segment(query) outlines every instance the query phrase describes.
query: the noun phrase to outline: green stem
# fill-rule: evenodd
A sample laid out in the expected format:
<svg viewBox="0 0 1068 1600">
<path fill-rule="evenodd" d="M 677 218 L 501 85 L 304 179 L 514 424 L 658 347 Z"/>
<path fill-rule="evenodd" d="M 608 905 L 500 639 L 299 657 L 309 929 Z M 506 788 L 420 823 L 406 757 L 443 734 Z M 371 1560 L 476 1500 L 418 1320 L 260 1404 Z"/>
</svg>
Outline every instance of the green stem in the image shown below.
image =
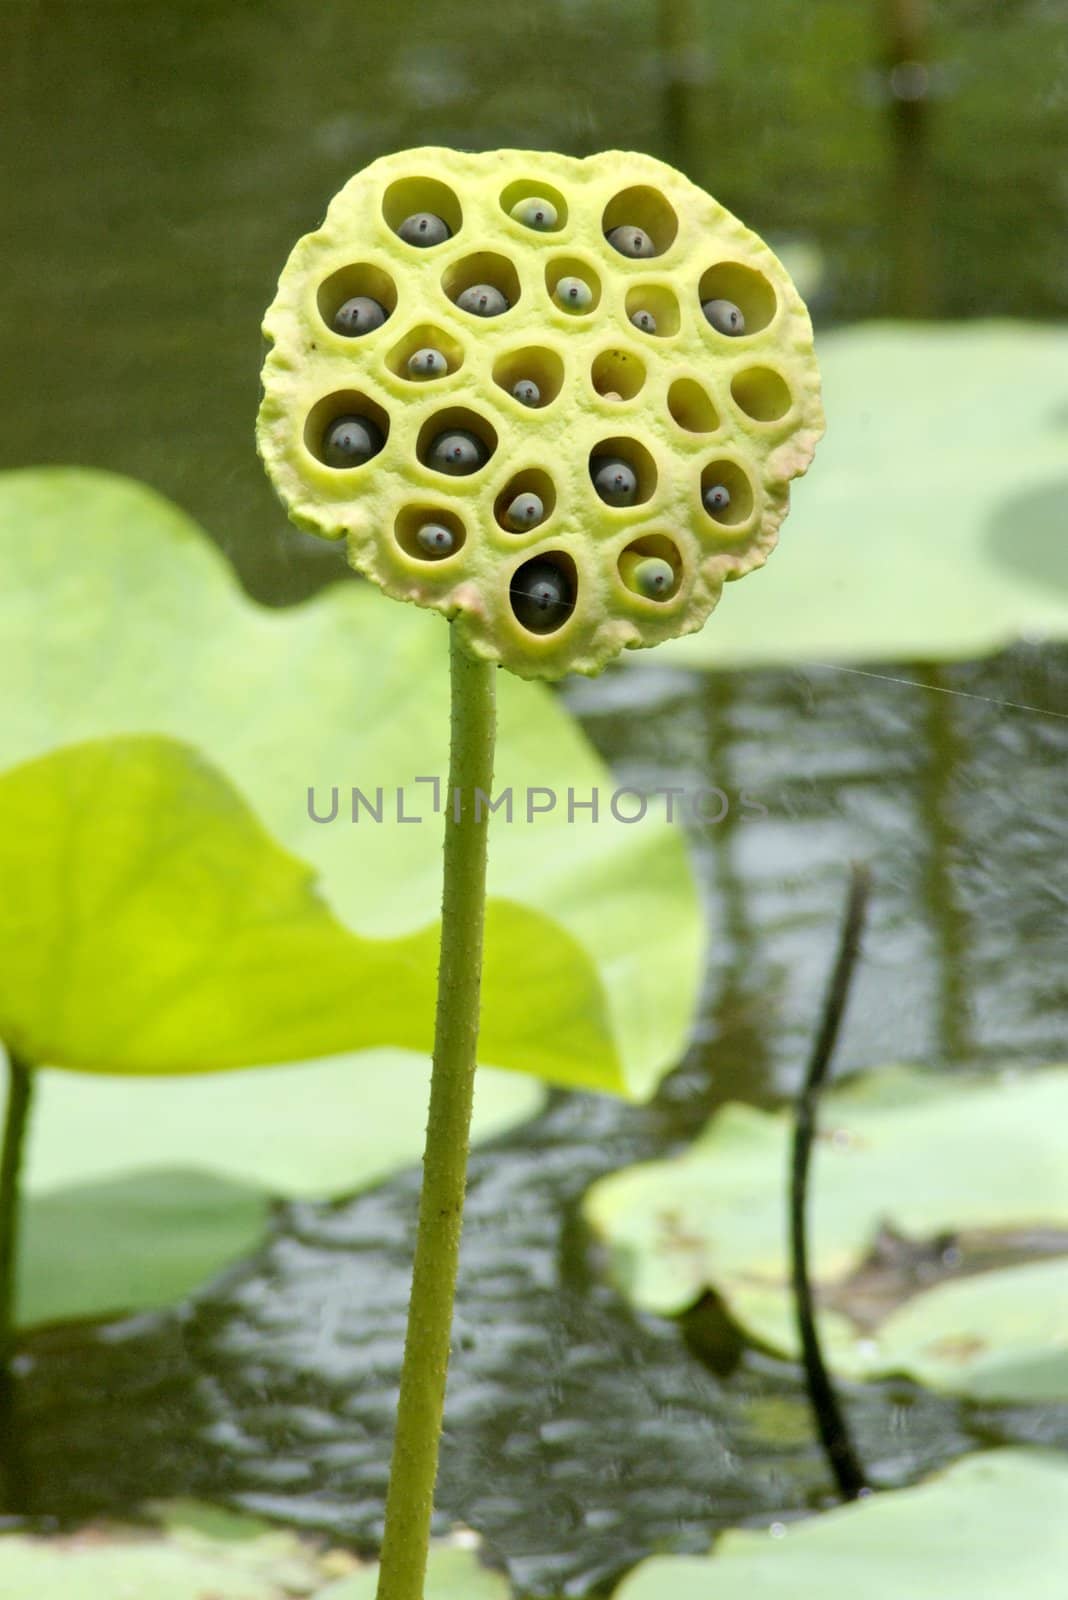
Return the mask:
<svg viewBox="0 0 1068 1600">
<path fill-rule="evenodd" d="M 377 1600 L 422 1600 L 444 1403 L 464 1198 L 479 1019 L 489 807 L 476 808 L 476 791 L 490 796 L 495 734 L 495 666 L 472 659 L 465 651 L 454 628 L 450 629 L 451 729 L 449 788 L 445 803 L 444 888 L 433 1067 L 412 1288 L 387 1503 Z M 461 796 L 459 820 L 454 801 Z"/>
<path fill-rule="evenodd" d="M 16 1275 L 21 1196 L 20 1177 L 25 1136 L 33 1092 L 32 1067 L 10 1048 L 8 1054 L 9 1081 L 0 1164 L 0 1386 L 7 1388 L 15 1337 Z"/>
</svg>

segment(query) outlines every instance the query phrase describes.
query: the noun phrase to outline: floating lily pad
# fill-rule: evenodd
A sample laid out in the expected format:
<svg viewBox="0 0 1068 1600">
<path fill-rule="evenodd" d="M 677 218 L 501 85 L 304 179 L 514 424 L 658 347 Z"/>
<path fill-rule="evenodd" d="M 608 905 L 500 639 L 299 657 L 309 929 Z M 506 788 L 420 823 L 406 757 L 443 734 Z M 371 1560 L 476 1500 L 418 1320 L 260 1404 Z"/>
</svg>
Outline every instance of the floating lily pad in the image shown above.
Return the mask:
<svg viewBox="0 0 1068 1600">
<path fill-rule="evenodd" d="M 944 326 L 877 324 L 824 334 L 818 341 L 828 428 L 809 476 L 794 488 L 794 506 L 764 572 L 742 584 L 729 585 L 704 631 L 659 650 L 662 662 L 724 667 L 804 661 L 829 662 L 966 659 L 995 651 L 1024 636 L 1068 638 L 1068 543 L 1064 536 L 1064 508 L 1068 492 L 1068 333 L 1061 328 L 988 321 Z"/>
<path fill-rule="evenodd" d="M 813 1170 L 809 1234 L 824 1346 L 837 1371 L 861 1378 L 904 1371 L 946 1391 L 1004 1398 L 1068 1398 L 1068 1260 L 1028 1261 L 1026 1252 L 1036 1229 L 1054 1232 L 1038 1242 L 1068 1252 L 1068 1068 L 985 1081 L 936 1076 L 899 1068 L 856 1079 L 825 1097 Z M 678 1315 L 710 1289 L 721 1297 L 734 1321 L 755 1341 L 793 1358 L 799 1354 L 788 1265 L 786 1194 L 791 1116 L 730 1104 L 714 1117 L 696 1144 L 680 1158 L 635 1167 L 596 1184 L 585 1200 L 588 1219 L 610 1245 L 610 1263 L 624 1291 L 643 1309 Z M 890 1296 L 873 1290 L 880 1240 L 888 1228 L 906 1242 L 937 1244 L 921 1254 L 925 1271 L 905 1275 Z"/>
<path fill-rule="evenodd" d="M 733 1531 L 724 1535 L 709 1558 L 659 1557 L 640 1563 L 615 1592 L 615 1600 L 828 1600 L 986 1600 L 1011 1594 L 1014 1600 L 1050 1600 L 1060 1592 L 1068 1562 L 1068 1461 L 1039 1451 L 1007 1450 L 966 1457 L 935 1479 L 918 1487 L 886 1493 L 802 1522 L 778 1524 L 769 1532 Z"/>
<path fill-rule="evenodd" d="M 155 1507 L 152 1521 L 136 1525 L 96 1523 L 69 1534 L 48 1537 L 18 1534 L 0 1535 L 0 1600 L 178 1600 L 374 1600 L 378 1568 L 343 1551 L 252 1518 L 194 1502 L 178 1502 Z M 436 1542 L 429 1553 L 425 1600 L 507 1600 L 510 1590 L 506 1580 L 488 1571 L 466 1542 Z"/>
<path fill-rule="evenodd" d="M 411 991 L 410 954 L 436 950 L 443 823 L 427 778 L 445 779 L 448 730 L 447 635 L 441 619 L 389 604 L 354 580 L 285 613 L 251 604 L 200 530 L 158 496 L 126 480 L 73 468 L 7 473 L 0 482 L 0 633 L 5 655 L 5 715 L 0 734 L 0 767 L 91 738 L 151 731 L 190 743 L 233 781 L 272 836 L 315 870 L 333 913 L 362 939 L 415 941 L 377 954 L 360 1001 L 368 1031 L 386 1037 L 381 1017 L 390 993 Z M 525 1036 L 559 1082 L 645 1095 L 677 1057 L 688 1033 L 701 965 L 702 935 L 694 887 L 679 830 L 652 818 L 638 827 L 618 823 L 607 808 L 613 781 L 550 693 L 501 674 L 498 791 L 513 790 L 515 810 L 495 817 L 490 855 L 491 922 L 481 1059 L 509 1069 L 521 1065 L 509 1043 L 493 1037 L 495 1013 L 514 1040 Z M 559 982 L 559 966 L 545 948 L 554 924 L 569 940 L 579 969 L 596 973 L 605 1000 L 591 1014 L 568 1006 L 568 989 L 546 988 L 542 997 L 556 1015 L 547 1022 L 542 1005 L 513 1010 L 497 984 Z M 353 786 L 381 805 L 383 820 L 348 821 Z M 527 790 L 539 788 L 555 796 L 552 812 L 527 823 Z M 568 811 L 568 788 L 579 801 L 600 790 L 600 819 Z M 314 790 L 318 815 L 329 815 L 333 787 L 339 790 L 338 821 L 325 825 L 309 816 L 308 790 Z M 298 1053 L 262 1034 L 262 1059 Z M 537 925 L 515 915 L 517 905 L 543 918 Z M 590 1031 L 602 1037 L 591 1057 Z"/>
</svg>

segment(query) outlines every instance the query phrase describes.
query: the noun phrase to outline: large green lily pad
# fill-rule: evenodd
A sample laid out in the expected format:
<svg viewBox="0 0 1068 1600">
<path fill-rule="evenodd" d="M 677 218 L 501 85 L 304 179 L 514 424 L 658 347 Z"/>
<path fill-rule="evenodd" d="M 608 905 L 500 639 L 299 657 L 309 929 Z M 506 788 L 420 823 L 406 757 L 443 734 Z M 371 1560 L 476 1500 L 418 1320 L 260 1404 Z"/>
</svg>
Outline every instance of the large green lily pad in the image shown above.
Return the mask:
<svg viewBox="0 0 1068 1600">
<path fill-rule="evenodd" d="M 984 1081 L 939 1077 L 901 1068 L 861 1077 L 826 1096 L 813 1168 L 809 1234 L 824 1346 L 837 1371 L 862 1378 L 904 1372 L 943 1390 L 993 1398 L 1068 1398 L 1068 1260 L 1028 1261 L 1027 1248 L 1036 1230 L 1052 1229 L 1068 1251 L 1068 1068 Z M 643 1309 L 678 1315 L 710 1289 L 721 1297 L 733 1319 L 756 1341 L 791 1357 L 799 1354 L 788 1268 L 786 1201 L 791 1116 L 730 1104 L 715 1116 L 695 1145 L 681 1157 L 631 1168 L 595 1184 L 585 1203 L 590 1224 L 609 1243 L 611 1267 L 626 1293 Z M 886 1231 L 918 1245 L 939 1241 L 918 1272 L 903 1271 L 888 1286 L 877 1248 Z M 957 1251 L 967 1276 L 949 1277 Z"/>
<path fill-rule="evenodd" d="M 709 1558 L 654 1558 L 638 1565 L 616 1591 L 615 1600 L 826 1600 L 1003 1600 L 1050 1600 L 1061 1593 L 1068 1564 L 1068 1461 L 1039 1451 L 1006 1450 L 967 1457 L 930 1482 L 872 1498 L 799 1523 L 779 1524 L 769 1532 L 732 1531 L 724 1535 Z"/>
<path fill-rule="evenodd" d="M 190 1501 L 159 1507 L 152 1522 L 140 1525 L 95 1524 L 70 1534 L 47 1537 L 17 1534 L 0 1535 L 0 1600 L 161 1600 L 357 1600 L 374 1595 L 377 1567 L 361 1563 L 344 1551 L 323 1548 L 319 1542 L 254 1519 Z M 425 1600 L 508 1600 L 508 1583 L 483 1567 L 473 1549 L 443 1542 L 430 1549 Z"/>
<path fill-rule="evenodd" d="M 799 661 L 962 660 L 1002 648 L 1023 636 L 1068 638 L 1068 543 L 1064 535 L 1064 508 L 1068 494 L 1068 332 L 1061 328 L 988 321 L 948 325 L 877 324 L 824 334 L 818 341 L 828 428 L 808 477 L 798 484 L 779 547 L 763 571 L 728 587 L 704 631 L 658 650 L 658 661 L 721 667 Z"/>
<path fill-rule="evenodd" d="M 126 480 L 71 468 L 8 473 L 0 482 L 0 638 L 4 648 L 6 703 L 0 734 L 0 767 L 32 759 L 68 743 L 135 732 L 163 734 L 192 745 L 226 773 L 275 839 L 314 869 L 335 916 L 365 940 L 416 940 L 381 952 L 351 1000 L 381 1041 L 387 1033 L 374 1019 L 391 991 L 411 992 L 410 956 L 435 949 L 441 861 L 441 816 L 433 814 L 431 786 L 415 781 L 447 771 L 447 636 L 442 620 L 391 603 L 353 580 L 288 613 L 252 605 L 201 532 L 158 496 Z M 604 999 L 577 1037 L 562 1022 L 568 990 L 544 989 L 541 1004 L 499 1018 L 514 1039 L 521 1033 L 556 1058 L 555 1081 L 645 1096 L 684 1045 L 695 1001 L 703 945 L 695 891 L 679 831 L 662 822 L 621 825 L 605 811 L 612 780 L 549 692 L 502 674 L 498 791 L 511 787 L 518 804 L 512 823 L 498 815 L 491 847 L 491 960 L 502 980 L 525 971 L 531 988 L 562 981 L 544 946 L 550 920 L 571 941 L 582 986 L 595 970 Z M 494 980 L 488 971 L 482 1060 L 508 1069 L 521 1065 L 512 1050 L 493 1045 Z M 345 799 L 353 786 L 383 798 L 384 821 L 350 823 Z M 568 819 L 567 788 L 582 800 L 594 786 L 602 793 L 601 820 Z M 526 796 L 535 787 L 559 796 L 553 812 L 527 824 Z M 319 815 L 328 814 L 333 786 L 340 790 L 340 821 L 319 824 L 309 816 L 308 791 L 314 788 Z M 286 1059 L 294 1049 L 262 1034 L 261 1059 Z M 397 820 L 396 789 L 403 788 L 406 815 L 423 817 L 419 824 Z M 541 926 L 514 920 L 516 905 L 543 916 Z M 604 1036 L 592 1058 L 588 1048 L 591 1028 Z"/>
</svg>

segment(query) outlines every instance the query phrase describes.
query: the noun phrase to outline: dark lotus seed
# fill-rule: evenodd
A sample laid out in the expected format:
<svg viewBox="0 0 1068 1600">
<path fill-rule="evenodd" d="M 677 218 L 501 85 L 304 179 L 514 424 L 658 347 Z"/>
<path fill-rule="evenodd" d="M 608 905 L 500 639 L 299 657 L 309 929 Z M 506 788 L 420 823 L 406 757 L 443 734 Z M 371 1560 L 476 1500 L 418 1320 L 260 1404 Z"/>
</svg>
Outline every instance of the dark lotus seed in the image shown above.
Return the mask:
<svg viewBox="0 0 1068 1600">
<path fill-rule="evenodd" d="M 407 372 L 412 378 L 421 379 L 438 377 L 447 373 L 448 366 L 445 356 L 437 349 L 429 347 L 417 350 L 407 360 Z"/>
<path fill-rule="evenodd" d="M 631 314 L 630 319 L 631 323 L 642 331 L 652 334 L 656 333 L 657 328 L 656 319 L 650 311 L 643 309 Z"/>
<path fill-rule="evenodd" d="M 639 228 L 629 225 L 623 225 L 612 228 L 606 235 L 606 239 L 616 251 L 625 256 L 632 258 L 647 258 L 655 255 L 655 247 L 649 235 Z"/>
<path fill-rule="evenodd" d="M 732 338 L 745 334 L 745 319 L 738 306 L 726 299 L 713 299 L 702 303 L 702 310 L 708 322 L 717 331 Z"/>
<path fill-rule="evenodd" d="M 485 284 L 477 284 L 469 287 L 458 296 L 456 303 L 460 308 L 472 314 L 482 317 L 492 317 L 501 314 L 509 309 L 510 302 L 502 292 L 493 286 Z"/>
<path fill-rule="evenodd" d="M 572 276 L 564 276 L 557 282 L 554 292 L 554 298 L 563 309 L 573 312 L 582 312 L 590 306 L 593 297 L 592 290 L 582 279 Z"/>
<path fill-rule="evenodd" d="M 487 461 L 489 453 L 483 441 L 475 433 L 462 429 L 450 429 L 438 434 L 431 443 L 428 454 L 428 464 L 437 470 L 450 475 L 468 475 L 479 470 Z"/>
<path fill-rule="evenodd" d="M 703 494 L 703 503 L 710 514 L 714 515 L 725 510 L 730 506 L 731 498 L 729 491 L 724 485 L 718 484 L 709 487 Z"/>
<path fill-rule="evenodd" d="M 334 315 L 333 324 L 335 331 L 347 336 L 360 336 L 380 327 L 387 319 L 388 313 L 381 303 L 369 296 L 355 296 L 345 301 Z"/>
<path fill-rule="evenodd" d="M 416 538 L 419 545 L 429 556 L 440 557 L 449 554 L 455 546 L 455 537 L 449 528 L 441 524 L 429 522 L 418 528 Z"/>
<path fill-rule="evenodd" d="M 530 407 L 537 407 L 540 403 L 541 396 L 539 386 L 530 379 L 521 379 L 515 383 L 511 391 L 514 397 L 524 405 Z"/>
<path fill-rule="evenodd" d="M 382 431 L 372 419 L 357 415 L 349 415 L 338 418 L 327 427 L 322 440 L 322 458 L 327 465 L 338 468 L 348 468 L 361 465 L 373 457 L 382 449 L 384 441 Z"/>
<path fill-rule="evenodd" d="M 511 216 L 525 226 L 538 231 L 548 231 L 556 228 L 558 219 L 557 209 L 549 200 L 536 196 L 520 200 L 511 209 Z"/>
<path fill-rule="evenodd" d="M 396 231 L 400 238 L 411 245 L 422 248 L 439 244 L 451 238 L 451 230 L 442 217 L 426 212 L 419 212 L 409 216 L 402 221 Z"/>
<path fill-rule="evenodd" d="M 590 469 L 592 481 L 599 496 L 607 504 L 613 506 L 625 506 L 634 502 L 637 492 L 637 478 L 631 466 L 620 458 L 605 456 L 591 458 Z"/>
<path fill-rule="evenodd" d="M 544 519 L 544 507 L 542 499 L 534 492 L 524 492 L 515 497 L 507 507 L 504 519 L 510 529 L 520 532 L 539 524 Z"/>
<path fill-rule="evenodd" d="M 572 585 L 564 571 L 548 560 L 535 559 L 522 566 L 513 577 L 510 593 L 513 612 L 522 626 L 535 633 L 549 633 L 559 627 L 569 614 L 573 605 Z"/>
</svg>

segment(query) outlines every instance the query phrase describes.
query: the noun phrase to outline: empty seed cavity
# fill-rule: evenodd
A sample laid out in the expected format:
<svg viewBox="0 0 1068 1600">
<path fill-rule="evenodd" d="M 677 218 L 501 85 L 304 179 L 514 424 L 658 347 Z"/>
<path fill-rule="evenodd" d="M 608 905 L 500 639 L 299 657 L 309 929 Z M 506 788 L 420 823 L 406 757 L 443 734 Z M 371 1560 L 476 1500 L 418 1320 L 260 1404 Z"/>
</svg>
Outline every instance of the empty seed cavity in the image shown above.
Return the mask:
<svg viewBox="0 0 1068 1600">
<path fill-rule="evenodd" d="M 535 232 L 557 232 L 566 225 L 568 212 L 565 197 L 554 187 L 539 179 L 514 180 L 501 192 L 500 205 L 509 217 L 522 226 Z"/>
<path fill-rule="evenodd" d="M 359 338 L 382 326 L 396 308 L 397 292 L 392 277 L 382 269 L 366 263 L 344 266 L 326 278 L 318 288 L 317 303 L 320 317 L 328 328 L 346 338 Z"/>
<path fill-rule="evenodd" d="M 675 211 L 664 195 L 652 187 L 638 186 L 621 191 L 609 202 L 602 216 L 602 229 L 609 243 L 621 254 L 638 258 L 663 255 L 674 242 L 678 231 L 678 221 Z M 634 248 L 636 234 L 641 236 L 640 247 Z"/>
<path fill-rule="evenodd" d="M 493 376 L 495 383 L 523 405 L 540 410 L 554 401 L 561 390 L 564 374 L 563 362 L 556 352 L 541 347 L 531 346 L 502 355 L 496 361 L 493 368 Z M 537 389 L 537 399 L 532 399 L 526 385 Z M 516 392 L 524 387 L 524 394 Z"/>
<path fill-rule="evenodd" d="M 466 530 L 462 521 L 452 510 L 430 505 L 410 506 L 402 507 L 398 514 L 394 531 L 396 542 L 409 558 L 422 562 L 440 562 L 457 553 L 466 541 Z"/>
<path fill-rule="evenodd" d="M 715 406 L 701 384 L 691 378 L 679 378 L 672 383 L 668 392 L 668 408 L 671 416 L 678 426 L 687 432 L 697 434 L 714 432 L 719 427 L 719 418 Z"/>
<path fill-rule="evenodd" d="M 386 364 L 396 376 L 410 381 L 423 383 L 449 374 L 459 369 L 463 363 L 463 349 L 459 341 L 434 324 L 424 323 L 411 329 L 395 344 L 386 357 Z"/>
<path fill-rule="evenodd" d="M 768 326 L 776 315 L 777 297 L 771 283 L 759 271 L 735 262 L 720 262 L 706 270 L 700 279 L 699 298 L 706 319 L 717 331 L 732 337 L 757 333 Z"/>
<path fill-rule="evenodd" d="M 709 517 L 722 526 L 737 527 L 749 521 L 754 507 L 754 492 L 748 475 L 738 463 L 728 459 L 721 459 L 710 463 L 702 469 L 700 484 L 702 504 Z"/>
<path fill-rule="evenodd" d="M 655 464 L 648 450 L 632 438 L 611 438 L 597 445 L 591 453 L 589 464 L 590 479 L 597 496 L 606 506 L 621 507 L 642 503 L 650 499 L 656 488 L 657 476 Z"/>
<path fill-rule="evenodd" d="M 436 179 L 420 177 L 398 179 L 388 187 L 383 197 L 382 208 L 385 221 L 393 233 L 415 248 L 430 248 L 446 241 L 460 231 L 462 224 L 462 211 L 458 198 L 447 185 Z"/>
<path fill-rule="evenodd" d="M 633 542 L 622 551 L 618 559 L 618 571 L 624 586 L 632 593 L 645 600 L 661 603 L 674 597 L 681 584 L 683 569 L 681 557 L 675 543 L 664 535 L 647 535 Z"/>
<path fill-rule="evenodd" d="M 515 268 L 506 257 L 490 252 L 479 252 L 449 266 L 442 277 L 442 286 L 447 296 L 463 311 L 472 316 L 489 318 L 501 315 L 515 305 L 520 296 L 520 284 Z"/>
<path fill-rule="evenodd" d="M 588 263 L 576 258 L 560 257 L 549 262 L 546 268 L 546 288 L 555 305 L 569 314 L 583 314 L 593 312 L 599 303 L 601 295 L 601 287 L 598 275 Z"/>
<path fill-rule="evenodd" d="M 494 513 L 497 523 L 509 533 L 522 534 L 542 525 L 554 512 L 556 501 L 555 485 L 549 473 L 537 468 L 531 468 L 513 475 L 495 499 Z"/>
<path fill-rule="evenodd" d="M 744 413 L 755 421 L 768 423 L 780 421 L 791 410 L 792 398 L 788 385 L 778 372 L 768 367 L 756 367 L 746 369 L 736 374 L 731 383 L 731 393 L 735 402 Z"/>
<path fill-rule="evenodd" d="M 673 291 L 663 284 L 634 284 L 627 292 L 625 302 L 626 313 L 630 322 L 642 332 L 658 337 L 670 337 L 678 332 L 681 320 L 678 300 Z"/>
<path fill-rule="evenodd" d="M 564 552 L 554 552 L 534 557 L 520 566 L 512 577 L 509 599 L 516 619 L 528 632 L 542 635 L 556 632 L 568 619 L 574 610 L 577 593 L 577 574 L 573 560 Z"/>
<path fill-rule="evenodd" d="M 332 469 L 344 471 L 364 466 L 382 451 L 389 432 L 389 419 L 383 408 L 358 391 L 342 391 L 326 397 L 313 406 L 306 420 L 304 431 L 304 445 L 316 459 Z"/>
<path fill-rule="evenodd" d="M 638 356 L 618 348 L 603 351 L 594 359 L 591 369 L 591 381 L 594 391 L 606 399 L 627 400 L 638 394 L 644 385 L 646 374 L 644 363 Z"/>
</svg>

